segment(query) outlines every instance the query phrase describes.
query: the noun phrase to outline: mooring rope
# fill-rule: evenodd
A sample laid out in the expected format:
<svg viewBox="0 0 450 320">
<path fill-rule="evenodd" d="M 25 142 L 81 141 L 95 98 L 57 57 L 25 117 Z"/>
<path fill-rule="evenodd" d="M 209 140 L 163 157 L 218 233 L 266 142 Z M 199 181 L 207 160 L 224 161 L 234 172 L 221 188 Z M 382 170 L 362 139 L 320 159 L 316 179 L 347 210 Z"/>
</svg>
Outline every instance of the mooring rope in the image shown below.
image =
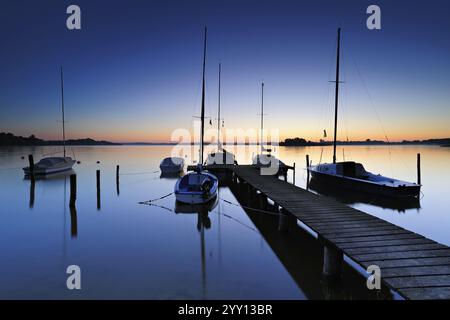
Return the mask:
<svg viewBox="0 0 450 320">
<path fill-rule="evenodd" d="M 259 234 L 261 233 L 256 229 L 235 218 L 227 214 L 219 212 L 216 209 L 214 212 L 227 218 L 249 229 Z"/>
<path fill-rule="evenodd" d="M 174 213 L 174 210 L 170 208 L 156 204 L 147 202 L 140 202 L 139 204 L 151 206 L 157 207 L 168 211 Z"/>
<path fill-rule="evenodd" d="M 159 201 L 157 200 L 161 200 L 170 196 L 175 193 L 173 192 L 170 193 L 165 195 L 158 198 L 145 201 L 141 202 L 140 202 L 137 204 L 149 205 L 154 202 Z"/>
<path fill-rule="evenodd" d="M 120 175 L 134 175 L 149 174 L 155 174 L 160 172 L 158 169 L 157 171 L 147 172 L 138 172 L 124 173 L 120 173 Z"/>
<path fill-rule="evenodd" d="M 253 211 L 260 212 L 273 215 L 277 215 L 279 214 L 271 211 L 270 211 L 259 209 L 251 207 L 238 204 L 232 202 L 222 198 L 218 198 L 221 200 L 231 205 L 245 209 L 248 209 Z"/>
</svg>

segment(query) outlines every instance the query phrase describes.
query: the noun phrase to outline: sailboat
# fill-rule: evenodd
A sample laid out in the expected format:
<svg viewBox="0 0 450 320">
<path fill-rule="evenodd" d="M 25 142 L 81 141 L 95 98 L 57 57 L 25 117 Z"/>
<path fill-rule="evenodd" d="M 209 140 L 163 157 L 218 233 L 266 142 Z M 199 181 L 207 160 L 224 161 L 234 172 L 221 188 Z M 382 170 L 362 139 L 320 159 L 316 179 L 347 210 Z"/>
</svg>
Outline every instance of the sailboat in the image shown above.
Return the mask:
<svg viewBox="0 0 450 320">
<path fill-rule="evenodd" d="M 203 70 L 202 98 L 201 109 L 201 130 L 200 153 L 200 157 L 196 171 L 188 173 L 179 179 L 176 184 L 174 190 L 176 200 L 184 203 L 197 204 L 207 203 L 217 196 L 219 181 L 217 177 L 209 172 L 203 169 L 202 165 L 204 152 L 204 132 L 205 110 L 205 79 L 206 57 L 207 30 L 205 26 L 204 41 Z"/>
<path fill-rule="evenodd" d="M 234 154 L 223 149 L 222 145 L 220 141 L 221 127 L 221 121 L 222 121 L 220 112 L 221 110 L 221 63 L 219 63 L 219 78 L 218 101 L 218 106 L 217 129 L 217 151 L 209 154 L 206 161 L 206 165 L 223 164 L 228 164 L 232 165 L 236 163 Z"/>
<path fill-rule="evenodd" d="M 264 121 L 264 82 L 262 82 L 261 87 L 261 98 L 260 131 L 260 153 L 254 156 L 252 160 L 253 165 L 262 166 L 270 166 L 272 162 L 278 162 L 278 166 L 286 165 L 284 163 L 271 154 L 272 149 L 264 147 L 263 143 Z"/>
<path fill-rule="evenodd" d="M 63 157 L 48 157 L 42 158 L 38 163 L 34 164 L 33 171 L 35 175 L 45 176 L 46 175 L 63 172 L 71 170 L 76 161 L 71 158 L 66 156 L 65 126 L 64 100 L 64 93 L 63 70 L 62 66 L 60 70 L 61 84 L 61 97 L 62 119 L 63 148 Z M 29 176 L 31 173 L 30 167 L 25 167 L 23 169 L 26 176 Z"/>
<path fill-rule="evenodd" d="M 307 169 L 313 179 L 320 183 L 338 188 L 343 188 L 385 196 L 400 197 L 417 197 L 420 192 L 421 184 L 412 183 L 372 173 L 365 170 L 363 164 L 351 161 L 336 162 L 337 128 L 339 93 L 339 87 L 340 41 L 340 34 L 341 30 L 339 27 L 337 35 L 337 58 L 336 69 L 335 92 L 335 113 L 334 132 L 333 155 L 333 163 L 329 164 L 328 163 L 313 165 L 308 165 Z"/>
</svg>

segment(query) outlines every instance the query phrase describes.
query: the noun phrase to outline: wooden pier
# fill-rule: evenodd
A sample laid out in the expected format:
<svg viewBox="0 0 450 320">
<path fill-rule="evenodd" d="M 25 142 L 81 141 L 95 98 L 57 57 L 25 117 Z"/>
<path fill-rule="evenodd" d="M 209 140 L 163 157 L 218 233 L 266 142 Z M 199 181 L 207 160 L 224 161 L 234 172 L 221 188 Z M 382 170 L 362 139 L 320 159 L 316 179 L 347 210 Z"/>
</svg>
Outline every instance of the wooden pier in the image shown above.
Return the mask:
<svg viewBox="0 0 450 320">
<path fill-rule="evenodd" d="M 381 280 L 383 284 L 392 289 L 406 299 L 450 299 L 450 248 L 410 231 L 363 212 L 340 203 L 329 197 L 314 194 L 280 179 L 276 176 L 260 175 L 259 170 L 251 165 L 215 165 L 204 167 L 211 171 L 226 171 L 231 177 L 233 181 L 247 185 L 250 191 L 259 196 L 271 200 L 282 209 L 280 213 L 280 221 L 284 212 L 293 216 L 317 234 L 319 239 L 324 244 L 324 273 L 331 276 L 338 274 L 345 255 L 366 270 L 371 265 L 379 266 L 381 271 Z M 192 170 L 196 167 L 190 166 L 187 170 Z"/>
</svg>

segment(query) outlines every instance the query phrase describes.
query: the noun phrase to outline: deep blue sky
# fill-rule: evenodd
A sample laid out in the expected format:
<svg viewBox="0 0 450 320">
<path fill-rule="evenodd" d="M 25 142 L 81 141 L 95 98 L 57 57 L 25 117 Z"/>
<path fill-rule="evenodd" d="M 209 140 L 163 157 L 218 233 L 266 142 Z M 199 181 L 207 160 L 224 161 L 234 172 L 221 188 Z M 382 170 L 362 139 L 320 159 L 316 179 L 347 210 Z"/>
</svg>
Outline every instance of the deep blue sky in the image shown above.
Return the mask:
<svg viewBox="0 0 450 320">
<path fill-rule="evenodd" d="M 257 128 L 260 97 L 260 81 L 266 82 L 266 127 L 280 130 L 281 137 L 298 136 L 317 140 L 323 129 L 332 130 L 333 104 L 333 85 L 335 53 L 337 27 L 342 26 L 343 65 L 342 108 L 340 115 L 340 135 L 341 139 L 383 138 L 385 130 L 392 140 L 450 136 L 450 18 L 450 2 L 445 0 L 419 1 L 320 1 L 215 0 L 155 1 L 134 0 L 120 1 L 81 0 L 69 1 L 2 1 L 0 13 L 0 130 L 28 136 L 32 133 L 44 138 L 59 138 L 60 114 L 59 66 L 64 65 L 68 132 L 70 138 L 90 137 L 118 141 L 169 141 L 172 129 L 192 127 L 192 116 L 199 114 L 200 102 L 203 25 L 208 25 L 207 87 L 207 114 L 215 117 L 217 96 L 217 71 L 219 60 L 223 65 L 223 106 L 226 126 L 230 128 Z M 82 11 L 82 31 L 70 31 L 65 28 L 66 9 L 69 4 L 78 4 Z M 382 30 L 372 32 L 366 28 L 366 7 L 371 4 L 379 4 L 382 12 Z M 375 107 L 371 103 L 357 70 L 361 73 Z"/>
</svg>

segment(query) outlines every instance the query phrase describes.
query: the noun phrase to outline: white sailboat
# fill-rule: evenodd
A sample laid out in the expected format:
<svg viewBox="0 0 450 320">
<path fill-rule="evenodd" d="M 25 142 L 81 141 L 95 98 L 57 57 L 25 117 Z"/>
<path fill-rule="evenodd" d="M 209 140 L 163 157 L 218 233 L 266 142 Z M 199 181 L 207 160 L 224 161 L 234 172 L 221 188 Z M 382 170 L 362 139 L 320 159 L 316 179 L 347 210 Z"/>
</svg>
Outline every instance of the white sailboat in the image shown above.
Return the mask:
<svg viewBox="0 0 450 320">
<path fill-rule="evenodd" d="M 235 158 L 234 154 L 224 149 L 220 141 L 221 129 L 221 121 L 224 121 L 221 117 L 221 63 L 219 63 L 219 78 L 218 101 L 218 106 L 217 129 L 217 151 L 212 153 L 208 154 L 206 162 L 206 165 L 223 164 L 227 164 L 231 165 L 236 164 Z"/>
<path fill-rule="evenodd" d="M 33 170 L 33 174 L 43 176 L 51 174 L 63 172 L 71 170 L 76 161 L 71 158 L 66 156 L 65 139 L 65 124 L 64 101 L 64 93 L 63 70 L 62 66 L 60 71 L 61 81 L 61 97 L 62 119 L 63 145 L 63 157 L 47 157 L 43 158 L 38 162 L 34 164 Z M 26 176 L 29 176 L 31 173 L 30 167 L 25 167 L 23 169 Z"/>
<path fill-rule="evenodd" d="M 219 181 L 216 176 L 203 169 L 202 165 L 203 161 L 204 145 L 204 131 L 205 109 L 205 79 L 206 57 L 207 30 L 205 26 L 204 43 L 203 68 L 202 102 L 201 109 L 201 131 L 200 154 L 199 164 L 196 171 L 187 173 L 186 175 L 177 180 L 174 190 L 176 200 L 183 203 L 194 204 L 198 204 L 207 203 L 212 200 L 217 196 Z"/>
<path fill-rule="evenodd" d="M 311 175 L 312 179 L 319 183 L 337 188 L 351 189 L 358 192 L 363 192 L 385 196 L 398 197 L 417 197 L 420 192 L 421 185 L 384 176 L 366 171 L 362 164 L 352 161 L 336 162 L 337 129 L 339 90 L 339 85 L 340 81 L 339 76 L 340 48 L 340 33 L 341 29 L 338 28 L 337 50 L 335 102 L 334 144 L 333 145 L 333 163 L 329 164 L 328 163 L 313 165 L 309 165 L 307 169 Z"/>
<path fill-rule="evenodd" d="M 262 166 L 270 166 L 274 163 L 279 166 L 283 166 L 284 163 L 271 154 L 272 148 L 265 148 L 263 144 L 264 122 L 264 82 L 262 82 L 261 89 L 261 112 L 260 117 L 261 115 L 260 122 L 260 153 L 253 156 L 252 163 L 253 165 Z"/>
</svg>

